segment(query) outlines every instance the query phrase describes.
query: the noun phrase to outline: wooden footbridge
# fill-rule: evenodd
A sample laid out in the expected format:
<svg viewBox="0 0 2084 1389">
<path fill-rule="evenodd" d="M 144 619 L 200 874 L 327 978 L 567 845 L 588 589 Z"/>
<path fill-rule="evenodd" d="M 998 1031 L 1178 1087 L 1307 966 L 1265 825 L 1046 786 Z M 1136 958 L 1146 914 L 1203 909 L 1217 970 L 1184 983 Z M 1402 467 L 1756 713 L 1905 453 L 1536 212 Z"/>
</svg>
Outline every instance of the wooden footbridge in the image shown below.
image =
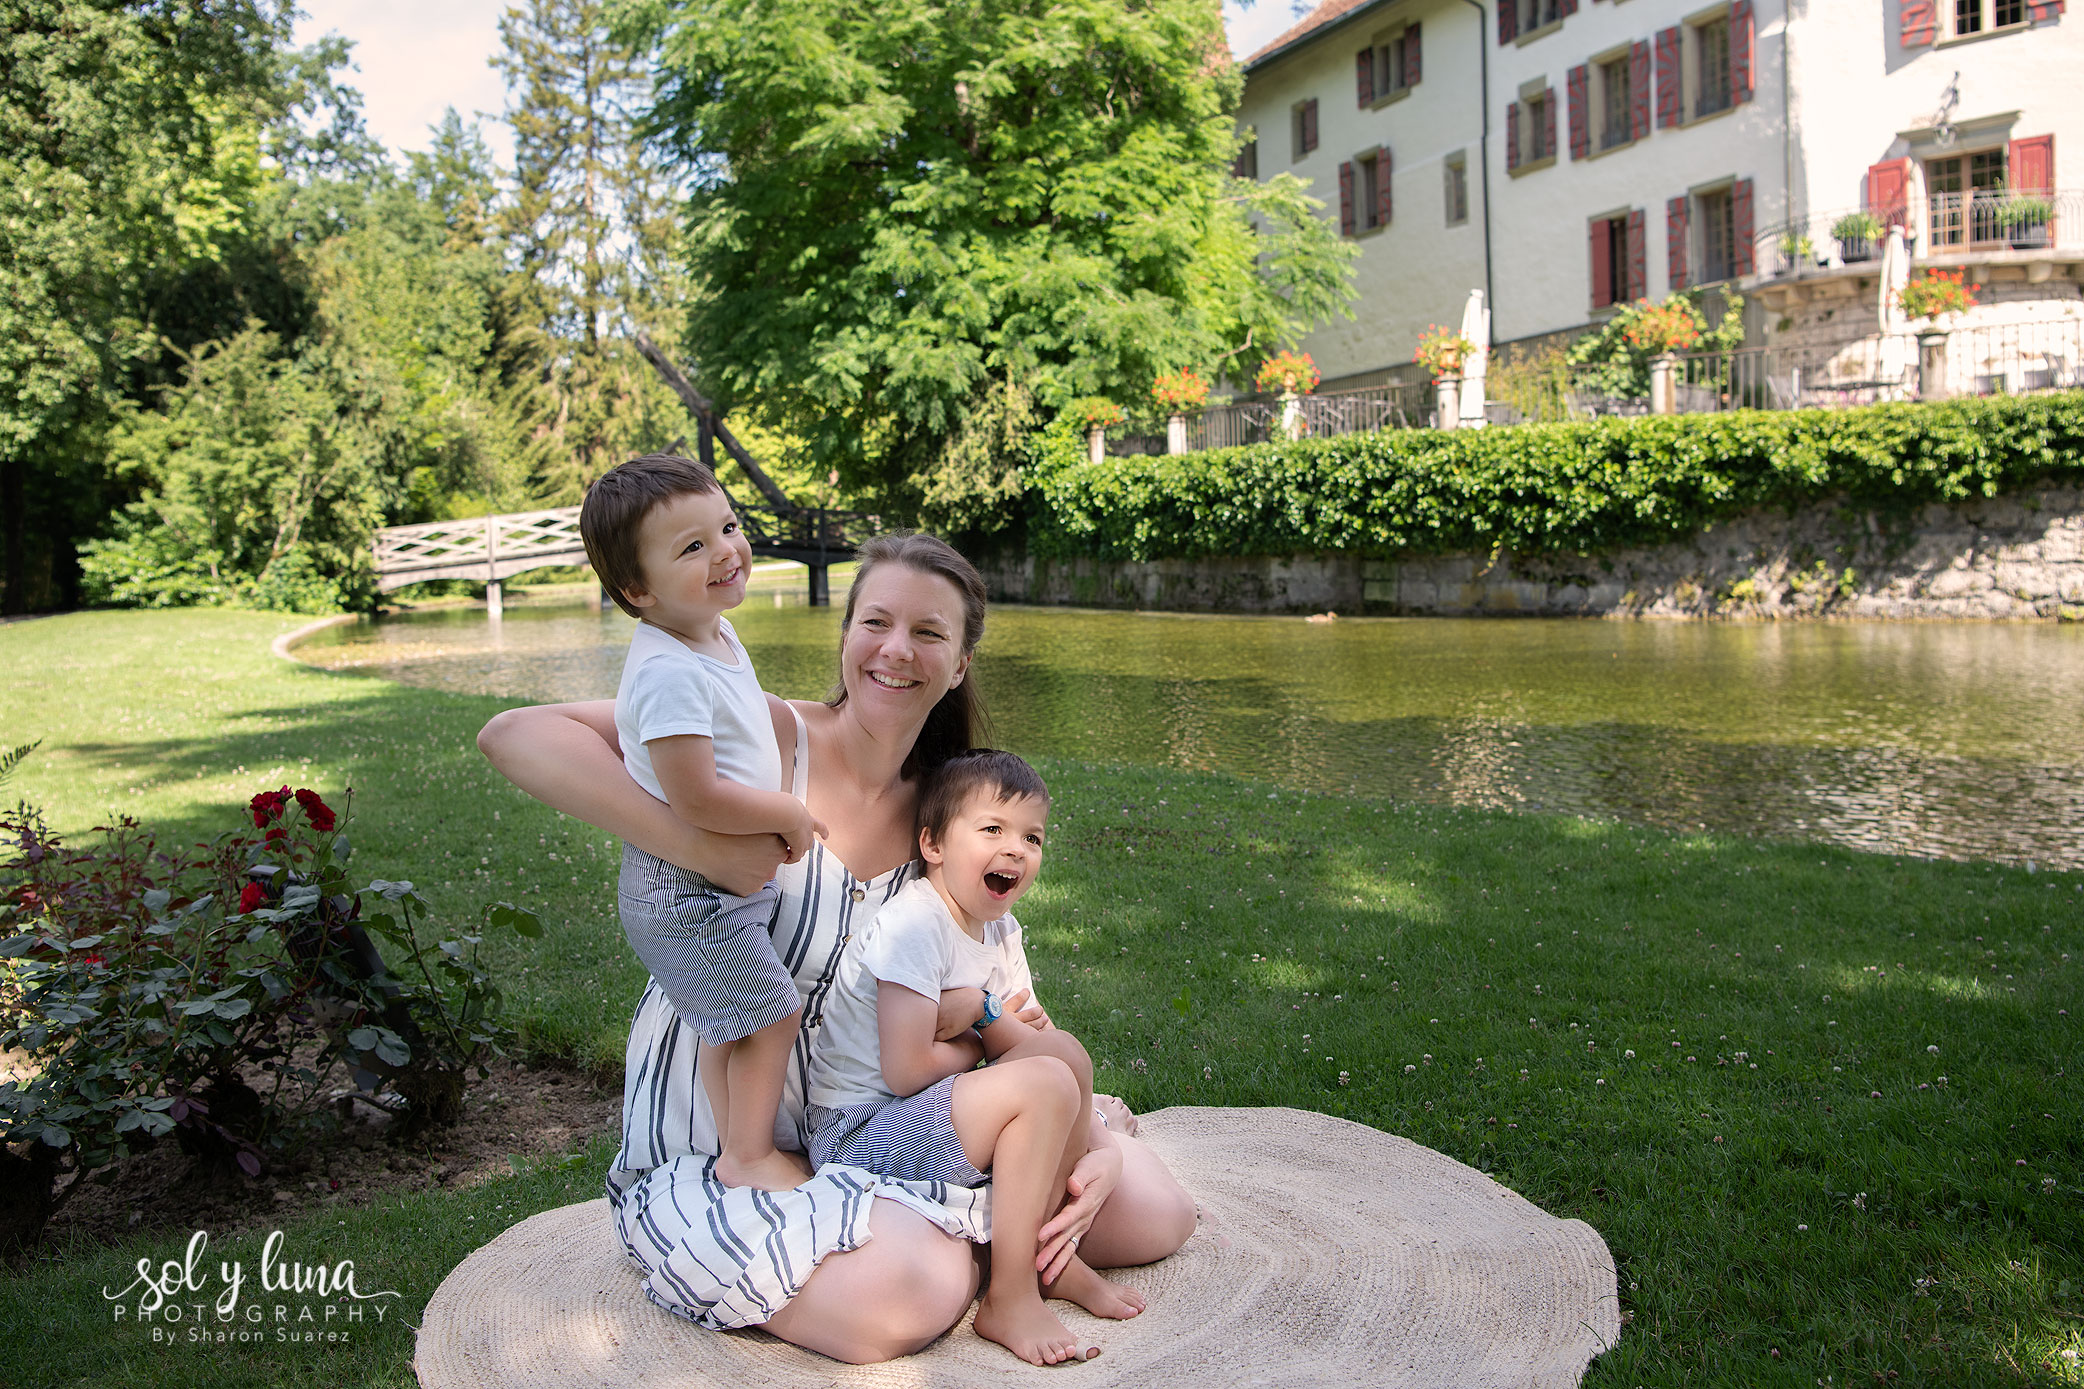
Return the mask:
<svg viewBox="0 0 2084 1389">
<path fill-rule="evenodd" d="M 486 583 L 488 615 L 501 616 L 503 581 L 531 569 L 589 564 L 578 528 L 579 506 L 384 528 L 375 535 L 375 573 L 380 593 L 434 579 L 468 579 Z M 862 513 L 795 505 L 734 437 L 712 406 L 645 334 L 638 333 L 635 343 L 697 418 L 698 460 L 715 469 L 714 449 L 720 444 L 761 493 L 761 501 L 733 497 L 733 503 L 755 556 L 800 562 L 808 568 L 810 604 L 830 605 L 828 566 L 851 559 L 859 545 L 883 528 L 883 518 Z M 687 446 L 684 435 L 665 450 L 674 453 Z"/>
</svg>

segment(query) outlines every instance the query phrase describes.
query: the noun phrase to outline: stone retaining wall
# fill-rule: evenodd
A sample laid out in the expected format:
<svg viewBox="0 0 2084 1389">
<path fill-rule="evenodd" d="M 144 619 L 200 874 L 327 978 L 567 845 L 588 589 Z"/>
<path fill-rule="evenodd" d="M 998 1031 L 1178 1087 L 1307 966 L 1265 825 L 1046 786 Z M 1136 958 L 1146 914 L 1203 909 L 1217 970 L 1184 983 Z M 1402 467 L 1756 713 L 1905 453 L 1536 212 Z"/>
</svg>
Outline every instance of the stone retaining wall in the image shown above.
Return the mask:
<svg viewBox="0 0 2084 1389">
<path fill-rule="evenodd" d="M 1894 513 L 1869 512 L 1842 503 L 1748 514 L 1673 544 L 1590 556 L 1470 555 L 1380 559 L 1334 554 L 1126 562 L 998 556 L 981 565 L 995 600 L 1037 604 L 1189 611 L 1441 615 L 1554 615 L 1632 617 L 2084 618 L 2084 488 L 2052 485 L 2005 497 Z"/>
</svg>

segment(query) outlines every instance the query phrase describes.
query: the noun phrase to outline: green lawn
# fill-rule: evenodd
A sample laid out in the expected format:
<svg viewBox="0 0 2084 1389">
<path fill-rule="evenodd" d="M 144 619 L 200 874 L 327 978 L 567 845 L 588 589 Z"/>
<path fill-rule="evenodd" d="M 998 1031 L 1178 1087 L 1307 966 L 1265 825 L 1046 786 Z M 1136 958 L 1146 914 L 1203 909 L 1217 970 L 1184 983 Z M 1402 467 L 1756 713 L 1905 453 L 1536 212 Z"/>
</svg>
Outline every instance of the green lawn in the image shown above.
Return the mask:
<svg viewBox="0 0 2084 1389">
<path fill-rule="evenodd" d="M 1599 1385 L 2084 1384 L 2084 1248 L 2077 1026 L 2084 876 L 1909 860 L 1558 818 L 1444 811 L 1295 793 L 1205 775 L 1045 763 L 1057 800 L 1048 864 L 1022 912 L 1050 1006 L 1131 1104 L 1290 1104 L 1350 1117 L 1430 1145 L 1599 1230 L 1617 1258 L 1628 1328 L 1587 1379 Z M 270 657 L 266 644 L 295 620 L 252 613 L 90 613 L 0 627 L 0 743 L 46 740 L 12 786 L 73 833 L 120 812 L 181 833 L 215 833 L 253 790 L 289 782 L 333 793 L 353 785 L 358 873 L 414 879 L 452 911 L 511 896 L 544 913 L 545 938 L 501 946 L 499 963 L 530 1050 L 614 1068 L 640 979 L 612 916 L 611 845 L 510 790 L 476 756 L 470 737 L 499 703 L 313 671 Z M 56 1250 L 0 1282 L 0 1325 L 16 1328 L 0 1384 L 410 1384 L 410 1324 L 442 1275 L 491 1231 L 534 1210 L 594 1195 L 608 1146 L 479 1187 L 287 1225 L 291 1248 L 336 1248 L 400 1298 L 385 1323 L 344 1349 L 154 1347 L 134 1329 L 112 1330 L 99 1289 L 125 1287 L 138 1257 L 179 1257 L 170 1237 L 111 1250 Z"/>
</svg>

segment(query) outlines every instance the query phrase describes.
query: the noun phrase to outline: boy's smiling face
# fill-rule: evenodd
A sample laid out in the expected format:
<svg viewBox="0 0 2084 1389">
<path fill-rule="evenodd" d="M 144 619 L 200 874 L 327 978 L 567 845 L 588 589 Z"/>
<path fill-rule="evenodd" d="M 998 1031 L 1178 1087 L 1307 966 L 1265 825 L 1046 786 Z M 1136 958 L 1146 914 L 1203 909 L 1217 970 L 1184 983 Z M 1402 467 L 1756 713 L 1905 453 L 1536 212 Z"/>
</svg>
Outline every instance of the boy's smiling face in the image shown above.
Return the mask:
<svg viewBox="0 0 2084 1389">
<path fill-rule="evenodd" d="M 717 616 L 742 602 L 752 553 L 727 496 L 721 490 L 704 493 L 682 493 L 657 504 L 642 518 L 638 533 L 638 552 L 645 588 L 627 595 L 651 621 L 685 635 L 687 628 L 713 624 Z"/>
<path fill-rule="evenodd" d="M 1029 795 L 1002 800 L 987 788 L 970 795 L 937 843 L 929 832 L 921 833 L 920 850 L 929 867 L 929 878 L 964 928 L 974 934 L 987 922 L 1006 914 L 1034 881 L 1041 865 L 1049 801 Z"/>
</svg>

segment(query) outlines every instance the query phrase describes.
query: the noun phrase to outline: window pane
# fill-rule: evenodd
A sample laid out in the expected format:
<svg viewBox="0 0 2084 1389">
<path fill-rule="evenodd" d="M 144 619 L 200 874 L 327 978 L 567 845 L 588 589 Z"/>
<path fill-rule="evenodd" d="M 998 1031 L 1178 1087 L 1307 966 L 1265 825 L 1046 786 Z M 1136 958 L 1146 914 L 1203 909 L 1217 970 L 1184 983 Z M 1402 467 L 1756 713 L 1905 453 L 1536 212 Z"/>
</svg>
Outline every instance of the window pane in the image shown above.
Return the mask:
<svg viewBox="0 0 2084 1389">
<path fill-rule="evenodd" d="M 1733 201 L 1727 189 L 1699 196 L 1698 203 L 1702 226 L 1703 250 L 1702 281 L 1709 282 L 1732 278 L 1734 273 L 1734 238 Z"/>
<path fill-rule="evenodd" d="M 1724 17 L 1700 25 L 1695 29 L 1698 60 L 1698 94 L 1696 116 L 1711 114 L 1728 108 L 1731 104 L 1730 44 L 1728 19 Z"/>
<path fill-rule="evenodd" d="M 1955 0 L 1955 33 L 1963 35 L 1982 31 L 1982 0 Z"/>
<path fill-rule="evenodd" d="M 1607 63 L 1602 68 L 1603 94 L 1603 114 L 1602 147 L 1612 147 L 1626 142 L 1631 138 L 1630 119 L 1630 63 L 1624 58 Z"/>
<path fill-rule="evenodd" d="M 1995 0 L 1993 20 L 1994 26 L 1999 27 L 2023 23 L 2025 18 L 2025 0 Z"/>
</svg>

